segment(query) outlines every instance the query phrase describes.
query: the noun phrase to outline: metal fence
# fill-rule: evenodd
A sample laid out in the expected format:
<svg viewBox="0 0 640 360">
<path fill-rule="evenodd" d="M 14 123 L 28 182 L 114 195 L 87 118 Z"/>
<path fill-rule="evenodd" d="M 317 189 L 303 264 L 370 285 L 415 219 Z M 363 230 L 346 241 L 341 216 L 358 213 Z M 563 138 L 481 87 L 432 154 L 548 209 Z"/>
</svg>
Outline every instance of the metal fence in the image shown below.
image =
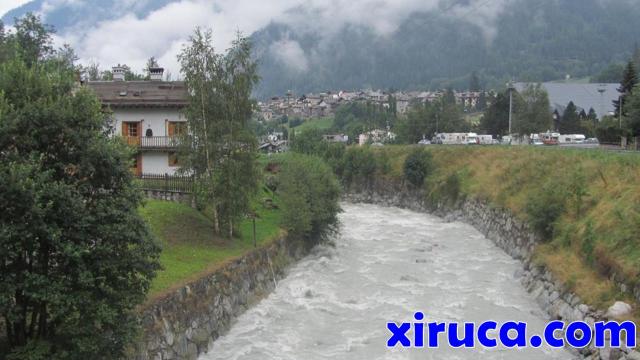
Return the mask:
<svg viewBox="0 0 640 360">
<path fill-rule="evenodd" d="M 160 174 L 150 174 L 144 173 L 138 176 L 142 184 L 141 187 L 143 190 L 172 192 L 185 193 L 192 193 L 194 185 L 193 177 L 191 176 L 178 175 Z"/>
</svg>

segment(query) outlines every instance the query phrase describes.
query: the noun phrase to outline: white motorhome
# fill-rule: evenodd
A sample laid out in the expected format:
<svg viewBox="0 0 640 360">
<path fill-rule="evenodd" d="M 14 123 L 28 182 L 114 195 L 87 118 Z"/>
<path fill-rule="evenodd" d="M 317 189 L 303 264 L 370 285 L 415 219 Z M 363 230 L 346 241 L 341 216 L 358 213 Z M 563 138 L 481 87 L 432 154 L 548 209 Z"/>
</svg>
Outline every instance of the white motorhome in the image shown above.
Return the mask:
<svg viewBox="0 0 640 360">
<path fill-rule="evenodd" d="M 582 134 L 571 134 L 567 135 L 561 134 L 559 137 L 559 143 L 562 144 L 581 144 L 585 142 L 586 138 L 586 136 Z"/>
<path fill-rule="evenodd" d="M 496 143 L 496 141 L 494 140 L 492 135 L 478 135 L 478 143 L 482 145 L 491 145 Z"/>
<path fill-rule="evenodd" d="M 479 143 L 478 135 L 475 133 L 438 133 L 435 137 L 435 143 L 439 144 L 454 145 L 474 145 Z"/>
</svg>

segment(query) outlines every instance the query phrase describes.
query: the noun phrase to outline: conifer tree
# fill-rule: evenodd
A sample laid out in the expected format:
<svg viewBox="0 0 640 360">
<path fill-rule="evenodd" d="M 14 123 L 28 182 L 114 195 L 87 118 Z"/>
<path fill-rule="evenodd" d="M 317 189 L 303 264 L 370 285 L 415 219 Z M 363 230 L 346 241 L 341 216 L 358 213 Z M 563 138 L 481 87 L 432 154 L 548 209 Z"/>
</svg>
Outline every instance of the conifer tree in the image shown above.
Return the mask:
<svg viewBox="0 0 640 360">
<path fill-rule="evenodd" d="M 615 108 L 615 112 L 616 116 L 620 116 L 620 109 L 622 105 L 622 114 L 624 117 L 627 113 L 625 106 L 625 101 L 627 97 L 633 93 L 635 87 L 638 83 L 638 78 L 635 66 L 633 60 L 630 60 L 627 65 L 624 72 L 620 87 L 617 89 L 620 94 L 620 98 L 613 101 Z"/>
</svg>

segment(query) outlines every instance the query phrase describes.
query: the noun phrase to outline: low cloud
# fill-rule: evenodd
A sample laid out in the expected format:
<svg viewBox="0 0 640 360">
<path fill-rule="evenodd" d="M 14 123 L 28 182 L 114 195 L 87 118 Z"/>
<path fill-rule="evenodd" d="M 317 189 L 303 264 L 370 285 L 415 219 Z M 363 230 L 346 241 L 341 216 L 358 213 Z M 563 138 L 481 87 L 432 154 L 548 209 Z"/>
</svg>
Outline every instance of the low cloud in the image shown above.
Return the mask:
<svg viewBox="0 0 640 360">
<path fill-rule="evenodd" d="M 394 32 L 409 15 L 417 11 L 438 11 L 445 15 L 463 18 L 481 27 L 489 42 L 495 33 L 493 26 L 496 15 L 507 0 L 286 0 L 269 1 L 239 0 L 182 0 L 173 2 L 142 17 L 136 16 L 134 12 L 146 3 L 132 0 L 113 0 L 114 10 L 119 16 L 113 20 L 106 20 L 91 24 L 79 24 L 56 35 L 56 43 L 70 43 L 77 52 L 83 63 L 98 62 L 104 69 L 118 63 L 125 63 L 140 72 L 149 57 L 154 56 L 176 77 L 180 73 L 176 56 L 196 26 L 213 28 L 215 44 L 220 51 L 226 50 L 238 30 L 247 36 L 273 22 L 287 24 L 295 31 L 313 33 L 320 36 L 320 41 L 338 33 L 347 24 L 368 27 L 381 37 Z M 270 50 L 284 63 L 295 71 L 306 71 L 309 66 L 309 61 L 300 44 L 285 38 L 271 45 Z M 41 10 L 46 22 L 46 14 L 62 4 L 71 5 L 79 0 L 47 0 Z"/>
<path fill-rule="evenodd" d="M 309 62 L 304 51 L 298 42 L 289 40 L 281 40 L 271 45 L 270 50 L 275 58 L 279 60 L 293 70 L 300 72 L 308 71 L 309 66 Z"/>
</svg>

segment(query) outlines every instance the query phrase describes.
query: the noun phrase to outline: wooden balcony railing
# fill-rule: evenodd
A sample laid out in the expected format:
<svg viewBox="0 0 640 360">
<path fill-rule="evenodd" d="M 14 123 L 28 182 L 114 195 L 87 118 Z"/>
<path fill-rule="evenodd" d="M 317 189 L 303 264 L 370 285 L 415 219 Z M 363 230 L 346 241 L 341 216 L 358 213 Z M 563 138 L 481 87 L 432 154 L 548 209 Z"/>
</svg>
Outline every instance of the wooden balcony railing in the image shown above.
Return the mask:
<svg viewBox="0 0 640 360">
<path fill-rule="evenodd" d="M 179 138 L 174 136 L 144 136 L 142 137 L 126 137 L 126 141 L 129 145 L 138 147 L 144 149 L 167 149 L 176 148 L 179 143 Z"/>
</svg>

